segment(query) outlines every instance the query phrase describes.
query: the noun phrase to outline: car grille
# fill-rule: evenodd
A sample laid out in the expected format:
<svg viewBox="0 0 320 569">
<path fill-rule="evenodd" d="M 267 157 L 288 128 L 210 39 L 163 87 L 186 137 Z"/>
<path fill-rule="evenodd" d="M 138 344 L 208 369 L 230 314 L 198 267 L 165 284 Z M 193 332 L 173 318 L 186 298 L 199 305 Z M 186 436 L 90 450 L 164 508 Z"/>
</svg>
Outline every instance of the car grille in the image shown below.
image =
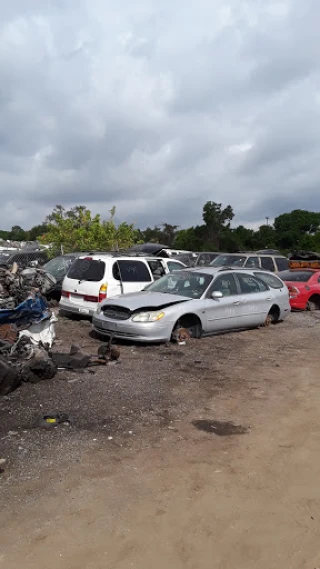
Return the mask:
<svg viewBox="0 0 320 569">
<path fill-rule="evenodd" d="M 104 308 L 102 308 L 103 313 L 105 317 L 114 320 L 125 320 L 129 319 L 131 315 L 131 311 L 125 308 L 114 305 L 109 305 Z"/>
</svg>

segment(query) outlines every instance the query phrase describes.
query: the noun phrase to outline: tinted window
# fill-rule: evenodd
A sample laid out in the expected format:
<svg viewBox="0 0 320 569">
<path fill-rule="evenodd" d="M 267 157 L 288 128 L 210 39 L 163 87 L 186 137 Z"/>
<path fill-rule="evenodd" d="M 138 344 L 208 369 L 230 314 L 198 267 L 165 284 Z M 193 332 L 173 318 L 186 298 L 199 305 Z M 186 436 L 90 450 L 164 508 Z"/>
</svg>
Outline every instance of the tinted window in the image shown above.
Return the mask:
<svg viewBox="0 0 320 569">
<path fill-rule="evenodd" d="M 71 266 L 68 273 L 68 278 L 73 279 L 80 281 L 86 280 L 84 281 L 98 282 L 102 280 L 104 276 L 105 268 L 105 262 L 98 260 L 94 260 L 87 258 L 89 259 L 77 259 Z"/>
<path fill-rule="evenodd" d="M 262 273 L 258 272 L 260 273 L 255 273 L 256 276 L 265 283 L 272 288 L 277 289 L 282 289 L 284 285 L 282 281 L 274 275 L 270 273 Z"/>
<path fill-rule="evenodd" d="M 259 257 L 249 257 L 244 265 L 248 268 L 260 268 L 259 259 Z"/>
<path fill-rule="evenodd" d="M 225 296 L 232 296 L 238 294 L 236 282 L 234 276 L 231 274 L 225 274 L 219 276 L 216 278 L 210 291 L 210 295 L 214 291 L 219 291 Z"/>
<path fill-rule="evenodd" d="M 307 282 L 313 275 L 314 274 L 310 271 L 293 271 L 287 270 L 289 271 L 284 271 L 278 274 L 282 281 L 304 282 Z"/>
<path fill-rule="evenodd" d="M 288 259 L 279 257 L 275 258 L 275 260 L 278 270 L 279 271 L 285 271 L 288 267 Z"/>
<path fill-rule="evenodd" d="M 261 267 L 266 270 L 274 272 L 275 270 L 273 259 L 270 257 L 261 257 Z"/>
<path fill-rule="evenodd" d="M 268 288 L 266 284 L 259 279 L 255 278 L 250 275 L 237 274 L 237 276 L 239 280 L 241 292 L 242 294 L 246 294 L 262 292 L 268 290 Z"/>
<path fill-rule="evenodd" d="M 118 260 L 115 264 L 113 272 L 115 278 L 124 282 L 148 282 L 152 281 L 150 273 L 146 264 L 140 261 L 136 260 Z M 118 269 L 115 267 L 118 266 Z"/>
<path fill-rule="evenodd" d="M 170 272 L 174 270 L 179 270 L 183 268 L 180 263 L 174 262 L 175 261 L 170 261 L 166 263 Z"/>
<path fill-rule="evenodd" d="M 225 266 L 237 266 L 242 267 L 246 261 L 247 260 L 247 256 L 234 255 L 220 255 L 210 263 L 210 266 L 218 267 Z"/>
<path fill-rule="evenodd" d="M 190 273 L 187 271 L 180 271 L 168 274 L 157 281 L 148 286 L 147 290 L 149 291 L 172 294 L 188 297 L 188 298 L 199 299 L 207 289 L 212 280 L 212 276 L 199 273 Z"/>
<path fill-rule="evenodd" d="M 148 261 L 148 264 L 154 279 L 158 279 L 165 274 L 165 271 L 160 261 L 152 260 L 153 261 Z"/>
</svg>

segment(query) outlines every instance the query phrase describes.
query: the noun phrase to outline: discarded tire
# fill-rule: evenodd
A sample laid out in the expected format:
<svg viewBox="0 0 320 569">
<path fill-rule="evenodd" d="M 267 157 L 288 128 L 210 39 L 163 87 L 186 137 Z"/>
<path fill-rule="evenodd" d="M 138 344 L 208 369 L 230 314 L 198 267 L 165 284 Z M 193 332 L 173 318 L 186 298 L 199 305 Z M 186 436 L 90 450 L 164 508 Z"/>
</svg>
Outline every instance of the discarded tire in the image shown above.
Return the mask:
<svg viewBox="0 0 320 569">
<path fill-rule="evenodd" d="M 1 359 L 0 360 L 0 395 L 6 395 L 17 388 L 21 383 L 20 377 L 16 370 L 11 367 L 8 363 Z"/>
</svg>

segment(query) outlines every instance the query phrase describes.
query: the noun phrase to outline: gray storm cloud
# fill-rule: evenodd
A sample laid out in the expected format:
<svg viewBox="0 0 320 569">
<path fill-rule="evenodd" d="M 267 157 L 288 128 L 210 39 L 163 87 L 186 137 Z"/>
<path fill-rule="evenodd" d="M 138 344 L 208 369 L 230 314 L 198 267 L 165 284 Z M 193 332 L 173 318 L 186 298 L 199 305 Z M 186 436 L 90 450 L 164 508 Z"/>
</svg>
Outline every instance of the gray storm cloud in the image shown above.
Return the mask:
<svg viewBox="0 0 320 569">
<path fill-rule="evenodd" d="M 303 3 L 297 0 L 243 0 L 164 1 L 146 0 L 112 2 L 105 0 L 64 0 L 43 2 L 39 0 L 13 0 L 2 8 L 0 16 L 0 158 L 1 228 L 19 224 L 26 228 L 42 221 L 57 202 L 69 206 L 82 203 L 105 216 L 114 204 L 117 208 L 117 217 L 144 226 L 167 221 L 185 227 L 200 221 L 202 205 L 209 199 L 232 204 L 239 222 L 251 224 L 295 208 L 320 210 L 320 132 L 317 126 L 320 118 L 320 48 L 317 38 L 320 4 L 314 0 Z"/>
</svg>

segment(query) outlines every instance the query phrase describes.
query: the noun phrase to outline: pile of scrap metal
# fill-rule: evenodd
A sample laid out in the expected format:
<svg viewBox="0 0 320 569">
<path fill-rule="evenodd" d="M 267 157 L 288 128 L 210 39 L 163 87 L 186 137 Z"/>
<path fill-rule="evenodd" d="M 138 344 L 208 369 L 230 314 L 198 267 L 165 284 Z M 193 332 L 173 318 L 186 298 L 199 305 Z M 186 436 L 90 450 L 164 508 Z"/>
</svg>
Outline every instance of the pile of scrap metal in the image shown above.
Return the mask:
<svg viewBox="0 0 320 569">
<path fill-rule="evenodd" d="M 301 251 L 294 251 L 289 257 L 289 269 L 307 268 L 311 268 L 319 270 L 320 268 L 320 253 L 311 251 L 299 250 Z"/>
<path fill-rule="evenodd" d="M 49 379 L 55 376 L 56 368 L 49 354 L 54 338 L 54 325 L 55 317 L 48 308 L 47 304 L 42 295 L 52 288 L 55 283 L 52 277 L 48 275 L 43 271 L 33 268 L 20 270 L 15 263 L 11 269 L 0 268 L 0 395 L 5 395 L 16 388 L 24 381 L 36 382 L 42 379 Z"/>
</svg>

